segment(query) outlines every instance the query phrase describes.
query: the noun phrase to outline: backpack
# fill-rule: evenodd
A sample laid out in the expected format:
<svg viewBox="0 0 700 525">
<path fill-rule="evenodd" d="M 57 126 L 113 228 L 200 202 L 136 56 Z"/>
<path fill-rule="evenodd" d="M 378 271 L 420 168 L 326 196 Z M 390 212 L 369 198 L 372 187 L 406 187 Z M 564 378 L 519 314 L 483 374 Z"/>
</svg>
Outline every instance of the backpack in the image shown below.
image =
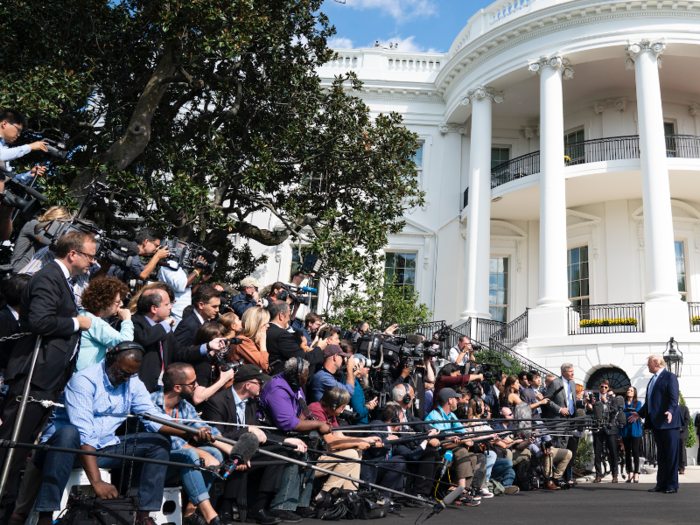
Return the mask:
<svg viewBox="0 0 700 525">
<path fill-rule="evenodd" d="M 522 491 L 533 491 L 538 489 L 540 485 L 538 476 L 536 470 L 531 468 L 526 464 L 520 464 L 516 471 L 516 476 L 513 484 L 517 486 Z"/>
</svg>

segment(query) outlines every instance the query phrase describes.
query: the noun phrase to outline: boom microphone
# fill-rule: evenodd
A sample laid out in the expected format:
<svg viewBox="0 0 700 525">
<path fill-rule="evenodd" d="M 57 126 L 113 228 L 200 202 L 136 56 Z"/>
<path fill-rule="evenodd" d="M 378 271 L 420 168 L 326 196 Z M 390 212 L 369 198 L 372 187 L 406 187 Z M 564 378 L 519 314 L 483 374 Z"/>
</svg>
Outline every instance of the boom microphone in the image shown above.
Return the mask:
<svg viewBox="0 0 700 525">
<path fill-rule="evenodd" d="M 422 344 L 423 340 L 422 336 L 420 335 L 412 334 L 408 334 L 406 337 L 406 342 L 411 345 L 417 345 Z"/>
<path fill-rule="evenodd" d="M 434 515 L 439 514 L 447 505 L 451 504 L 463 494 L 464 488 L 460 486 L 456 486 L 452 491 L 447 494 L 443 500 L 435 504 L 431 512 L 421 523 L 421 524 L 428 520 Z"/>
<path fill-rule="evenodd" d="M 532 420 L 532 411 L 530 407 L 527 403 L 522 402 L 514 407 L 513 413 L 514 419 L 522 421 L 517 421 L 517 426 L 520 430 L 521 435 L 526 439 L 530 438 L 532 434 L 531 425 L 527 422 L 521 420 Z"/>
<path fill-rule="evenodd" d="M 445 475 L 448 465 L 452 460 L 453 458 L 453 452 L 449 450 L 444 454 L 443 459 L 443 461 L 438 475 L 437 478 L 439 481 Z"/>
<path fill-rule="evenodd" d="M 251 433 L 244 433 L 239 438 L 237 442 L 234 446 L 230 454 L 230 461 L 226 467 L 223 476 L 225 480 L 235 468 L 240 464 L 247 464 L 259 448 L 259 442 L 257 437 Z"/>
<path fill-rule="evenodd" d="M 604 413 L 604 407 L 602 402 L 601 401 L 597 401 L 593 406 L 594 418 L 597 422 L 601 422 L 603 421 Z"/>
</svg>

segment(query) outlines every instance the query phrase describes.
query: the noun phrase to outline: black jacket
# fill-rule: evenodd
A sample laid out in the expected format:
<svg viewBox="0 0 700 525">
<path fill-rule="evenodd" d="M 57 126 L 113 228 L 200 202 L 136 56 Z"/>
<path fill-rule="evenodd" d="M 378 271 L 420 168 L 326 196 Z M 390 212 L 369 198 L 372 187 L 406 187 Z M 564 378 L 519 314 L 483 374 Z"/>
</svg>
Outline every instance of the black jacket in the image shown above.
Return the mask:
<svg viewBox="0 0 700 525">
<path fill-rule="evenodd" d="M 236 423 L 237 419 L 234 396 L 233 397 L 232 387 L 226 387 L 217 392 L 206 401 L 197 407 L 202 410 L 202 419 L 208 421 L 216 421 L 226 423 Z M 262 410 L 259 406 L 258 398 L 250 398 L 246 404 L 245 421 L 245 425 L 264 426 L 274 426 L 267 421 Z M 225 438 L 236 440 L 243 434 L 248 432 L 247 427 L 238 427 L 227 425 L 212 425 L 220 431 Z M 265 431 L 266 434 L 272 436 L 275 434 Z M 282 435 L 278 435 L 277 439 L 283 439 Z"/>
<path fill-rule="evenodd" d="M 680 439 L 685 440 L 689 439 L 689 426 L 691 419 L 689 410 L 687 406 L 681 405 L 679 403 L 679 410 L 681 418 Z"/>
<path fill-rule="evenodd" d="M 20 332 L 20 324 L 7 305 L 0 310 L 0 338 L 4 338 Z M 16 340 L 11 340 L 1 343 L 0 344 L 0 369 L 6 368 L 11 354 L 17 342 Z"/>
<path fill-rule="evenodd" d="M 177 340 L 173 331 L 168 332 L 159 324 L 151 326 L 148 319 L 142 314 L 138 313 L 131 317 L 134 325 L 134 340 L 144 347 L 145 353 L 139 372 L 139 377 L 150 392 L 155 392 L 162 369 L 174 362 L 199 363 L 202 359 L 199 346 L 192 346 L 188 347 L 180 344 Z M 161 359 L 161 346 L 162 344 L 163 359 Z"/>
<path fill-rule="evenodd" d="M 307 384 L 309 384 L 316 367 L 322 365 L 323 361 L 323 355 L 321 349 L 317 347 L 309 353 L 305 352 L 297 342 L 293 334 L 281 328 L 275 324 L 270 323 L 266 337 L 267 348 L 269 355 L 269 362 L 272 367 L 273 362 L 278 361 L 274 366 L 270 374 L 272 376 L 277 375 L 283 371 L 284 362 L 293 357 L 300 357 L 309 362 L 309 371 L 310 375 Z"/>
<path fill-rule="evenodd" d="M 78 313 L 71 289 L 58 263 L 54 261 L 46 265 L 33 276 L 23 291 L 20 307 L 20 322 L 21 330 L 44 336 L 31 383 L 36 390 L 54 391 L 62 390 L 67 382 L 75 365 L 73 354 L 81 333 L 75 330 L 73 318 L 77 317 Z M 9 380 L 28 374 L 37 337 L 28 336 L 18 341 L 10 357 L 5 376 Z"/>
<path fill-rule="evenodd" d="M 175 336 L 181 345 L 188 346 L 194 345 L 196 331 L 203 325 L 194 310 L 183 318 L 175 329 Z"/>
</svg>

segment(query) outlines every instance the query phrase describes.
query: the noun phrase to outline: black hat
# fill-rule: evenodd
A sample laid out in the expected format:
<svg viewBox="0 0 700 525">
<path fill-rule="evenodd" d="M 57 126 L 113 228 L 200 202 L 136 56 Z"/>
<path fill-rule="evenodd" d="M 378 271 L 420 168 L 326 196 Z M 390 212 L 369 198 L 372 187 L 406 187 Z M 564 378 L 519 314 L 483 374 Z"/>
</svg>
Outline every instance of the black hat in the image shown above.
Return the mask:
<svg viewBox="0 0 700 525">
<path fill-rule="evenodd" d="M 264 383 L 268 382 L 271 378 L 271 377 L 265 374 L 262 369 L 255 365 L 247 364 L 240 367 L 238 371 L 235 374 L 234 383 L 241 383 L 252 380 L 256 379 L 260 379 Z"/>
</svg>

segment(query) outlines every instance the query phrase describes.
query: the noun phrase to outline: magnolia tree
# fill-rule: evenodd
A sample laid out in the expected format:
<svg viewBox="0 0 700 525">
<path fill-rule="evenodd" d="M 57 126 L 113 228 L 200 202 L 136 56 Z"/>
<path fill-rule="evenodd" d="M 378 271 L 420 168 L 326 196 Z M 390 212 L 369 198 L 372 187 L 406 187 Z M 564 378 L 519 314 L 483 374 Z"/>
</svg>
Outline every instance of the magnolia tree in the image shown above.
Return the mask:
<svg viewBox="0 0 700 525">
<path fill-rule="evenodd" d="M 54 0 L 50 2 L 6 0 L 0 6 L 0 107 L 15 107 L 28 116 L 31 130 L 21 140 L 28 142 L 40 136 L 66 141 L 70 154 L 66 163 L 50 163 L 49 175 L 39 184 L 55 203 L 80 204 L 91 181 L 103 182 L 102 202 L 86 214 L 113 235 L 128 234 L 147 224 L 172 235 L 233 255 L 236 277 L 260 264 L 244 241 L 236 251 L 229 242 L 233 235 L 271 247 L 300 236 L 309 249 L 323 257 L 329 275 L 359 275 L 377 262 L 388 235 L 401 231 L 403 210 L 423 203 L 412 158 L 418 147 L 416 136 L 404 128 L 397 113 L 371 117 L 367 105 L 351 94 L 362 86 L 351 73 L 324 87 L 315 71 L 334 56 L 326 40 L 336 32 L 322 12 L 320 0 Z M 257 226 L 249 219 L 254 212 L 270 212 L 281 226 L 269 229 Z M 27 163 L 39 160 L 28 155 Z"/>
</svg>

